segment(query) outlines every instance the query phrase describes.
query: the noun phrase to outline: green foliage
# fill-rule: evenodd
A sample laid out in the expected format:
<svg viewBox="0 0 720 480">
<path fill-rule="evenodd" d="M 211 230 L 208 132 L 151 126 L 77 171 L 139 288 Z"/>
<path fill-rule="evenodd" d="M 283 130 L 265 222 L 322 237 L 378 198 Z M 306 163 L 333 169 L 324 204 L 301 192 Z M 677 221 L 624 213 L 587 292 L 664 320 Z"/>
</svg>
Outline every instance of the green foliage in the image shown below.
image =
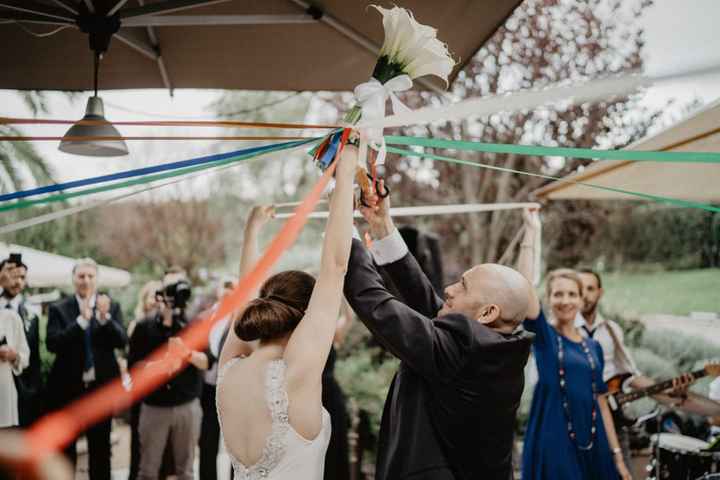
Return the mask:
<svg viewBox="0 0 720 480">
<path fill-rule="evenodd" d="M 659 352 L 654 351 L 650 345 L 643 347 L 629 349 L 633 359 L 634 359 L 639 370 L 648 377 L 656 379 L 664 379 L 671 378 L 679 374 L 680 371 L 678 367 L 672 360 L 667 357 L 663 357 Z"/>
<path fill-rule="evenodd" d="M 40 350 L 41 368 L 42 376 L 44 384 L 46 384 L 50 369 L 55 358 L 55 355 L 47 350 L 47 345 L 46 341 L 47 333 L 47 323 L 48 319 L 46 315 L 41 315 L 39 319 Z"/>
<path fill-rule="evenodd" d="M 360 409 L 366 411 L 369 415 L 371 428 L 374 435 L 378 434 L 383 409 L 390 383 L 399 365 L 398 360 L 390 359 L 378 363 L 377 359 L 380 355 L 380 347 L 365 347 L 356 349 L 351 355 L 338 361 L 336 365 L 336 377 L 348 398 L 352 398 Z"/>
<path fill-rule="evenodd" d="M 106 255 L 102 255 L 99 246 L 97 225 L 99 214 L 97 210 L 91 210 L 80 215 L 73 215 L 8 234 L 4 240 L 10 243 L 14 243 L 74 258 L 91 257 L 101 263 L 112 263 L 112 259 Z M 16 212 L 11 216 L 13 221 L 19 221 L 66 208 L 68 204 L 57 204 L 48 207 L 30 208 Z"/>
<path fill-rule="evenodd" d="M 678 370 L 684 372 L 692 370 L 698 364 L 716 358 L 718 353 L 718 347 L 714 344 L 704 339 L 684 334 L 680 332 L 657 329 L 646 329 L 639 344 L 646 349 L 650 350 L 662 359 L 666 359 L 676 366 Z"/>
<path fill-rule="evenodd" d="M 53 173 L 48 163 L 35 150 L 31 143 L 25 142 L 0 142 L 0 191 L 9 192 L 24 189 L 31 179 L 34 184 L 44 184 L 53 182 Z M 1 125 L 0 132 L 3 136 L 18 136 L 23 134 L 20 130 L 6 125 Z"/>
<path fill-rule="evenodd" d="M 613 245 L 612 254 L 608 259 L 611 267 L 633 263 L 660 263 L 666 269 L 706 268 L 720 265 L 720 215 L 714 213 L 696 209 L 667 208 L 655 205 L 645 205 L 632 209 L 617 209 L 609 216 L 606 232 L 603 233 L 607 245 Z"/>
</svg>

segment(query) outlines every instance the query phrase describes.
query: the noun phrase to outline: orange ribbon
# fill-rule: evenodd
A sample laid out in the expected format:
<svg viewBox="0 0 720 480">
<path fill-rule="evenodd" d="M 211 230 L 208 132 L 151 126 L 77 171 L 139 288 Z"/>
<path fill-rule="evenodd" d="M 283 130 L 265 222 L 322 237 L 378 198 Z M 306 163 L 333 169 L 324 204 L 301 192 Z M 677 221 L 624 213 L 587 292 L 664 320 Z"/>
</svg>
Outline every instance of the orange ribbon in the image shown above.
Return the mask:
<svg viewBox="0 0 720 480">
<path fill-rule="evenodd" d="M 52 452 L 59 449 L 73 441 L 84 430 L 116 412 L 127 408 L 166 382 L 169 378 L 164 373 L 138 365 L 129 370 L 134 384 L 130 391 L 125 390 L 119 378 L 66 406 L 60 410 L 47 415 L 34 424 L 26 434 L 32 457 L 35 462 Z M 325 172 L 309 194 L 295 210 L 295 214 L 289 218 L 253 269 L 249 274 L 242 278 L 236 288 L 223 298 L 219 306 L 214 313 L 191 325 L 182 332 L 180 337 L 190 349 L 199 350 L 206 348 L 210 330 L 216 321 L 243 307 L 252 291 L 267 277 L 270 270 L 288 248 L 294 243 L 307 221 L 309 214 L 313 211 L 330 179 L 333 175 L 340 155 L 351 131 L 345 128 L 334 162 Z M 168 361 L 164 356 L 166 350 L 164 346 L 155 350 L 145 361 Z"/>
</svg>

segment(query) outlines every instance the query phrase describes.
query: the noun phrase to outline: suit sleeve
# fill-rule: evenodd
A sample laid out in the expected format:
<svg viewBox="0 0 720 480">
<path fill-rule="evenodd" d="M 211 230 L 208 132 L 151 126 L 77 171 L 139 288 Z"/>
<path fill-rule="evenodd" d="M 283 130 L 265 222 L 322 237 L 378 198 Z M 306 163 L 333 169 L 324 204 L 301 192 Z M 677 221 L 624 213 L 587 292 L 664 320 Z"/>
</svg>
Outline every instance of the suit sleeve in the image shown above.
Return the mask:
<svg viewBox="0 0 720 480">
<path fill-rule="evenodd" d="M 13 373 L 18 376 L 25 370 L 29 363 L 30 356 L 30 352 L 24 328 L 22 319 L 18 314 L 13 311 L 7 311 L 9 319 L 3 318 L 2 321 L 8 321 L 12 322 L 12 337 L 13 343 L 11 346 L 15 351 L 17 355 L 16 359 L 11 365 Z"/>
<path fill-rule="evenodd" d="M 123 349 L 127 344 L 127 338 L 123 322 L 122 311 L 118 303 L 112 302 L 110 311 L 111 319 L 103 325 L 98 324 L 93 333 L 93 337 L 98 346 L 109 349 Z"/>
<path fill-rule="evenodd" d="M 142 321 L 138 321 L 138 322 L 129 341 L 128 358 L 128 367 L 132 367 L 151 353 L 148 346 L 146 330 L 146 324 Z"/>
<path fill-rule="evenodd" d="M 355 239 L 352 246 L 344 290 L 348 301 L 360 319 L 374 335 L 376 339 L 410 368 L 427 379 L 433 381 L 447 381 L 454 377 L 468 359 L 473 340 L 472 329 L 469 321 L 461 316 L 451 316 L 435 321 L 404 304 L 391 294 L 383 283 L 369 253 L 359 240 Z"/>
<path fill-rule="evenodd" d="M 57 354 L 67 349 L 81 344 L 83 336 L 83 330 L 77 323 L 75 318 L 71 319 L 66 319 L 58 304 L 52 304 L 49 308 L 46 341 L 47 347 L 50 352 Z"/>
<path fill-rule="evenodd" d="M 399 260 L 381 267 L 388 275 L 401 296 L 408 306 L 427 317 L 435 317 L 442 306 L 442 301 L 437 295 L 432 284 L 411 253 L 409 253 Z"/>
<path fill-rule="evenodd" d="M 33 315 L 31 325 L 30 334 L 27 338 L 30 350 L 30 363 L 28 368 L 25 373 L 28 379 L 26 387 L 30 388 L 33 392 L 37 393 L 41 389 L 42 379 L 39 336 L 39 318 L 35 315 Z"/>
</svg>

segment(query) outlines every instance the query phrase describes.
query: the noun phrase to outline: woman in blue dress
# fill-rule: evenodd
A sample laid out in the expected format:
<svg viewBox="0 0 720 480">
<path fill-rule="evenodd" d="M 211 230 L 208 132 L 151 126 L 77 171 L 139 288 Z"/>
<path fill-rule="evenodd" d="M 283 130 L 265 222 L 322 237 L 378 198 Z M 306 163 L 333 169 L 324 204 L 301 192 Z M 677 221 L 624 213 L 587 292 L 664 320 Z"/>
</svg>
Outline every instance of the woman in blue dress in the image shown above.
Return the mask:
<svg viewBox="0 0 720 480">
<path fill-rule="evenodd" d="M 623 459 L 605 395 L 607 388 L 602 378 L 603 356 L 600 344 L 591 338 L 586 339 L 574 328 L 574 321 L 582 302 L 581 296 L 582 286 L 579 276 L 571 269 L 555 270 L 548 275 L 546 286 L 547 302 L 551 309 L 554 325 L 548 324 L 543 313 L 535 320 L 525 320 L 525 328 L 535 334 L 534 351 L 539 377 L 533 398 L 523 451 L 522 480 L 631 480 Z"/>
</svg>

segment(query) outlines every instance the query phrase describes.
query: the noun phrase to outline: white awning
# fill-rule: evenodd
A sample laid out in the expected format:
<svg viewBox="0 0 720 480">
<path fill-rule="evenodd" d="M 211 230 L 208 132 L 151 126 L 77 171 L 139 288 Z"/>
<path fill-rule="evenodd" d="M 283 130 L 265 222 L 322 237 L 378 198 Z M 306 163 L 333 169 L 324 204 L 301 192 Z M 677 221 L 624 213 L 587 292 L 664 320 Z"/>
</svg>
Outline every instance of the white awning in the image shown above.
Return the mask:
<svg viewBox="0 0 720 480">
<path fill-rule="evenodd" d="M 12 244 L 0 243 L 0 259 L 7 258 L 10 253 L 22 253 L 22 262 L 28 266 L 28 287 L 59 287 L 72 286 L 72 269 L 75 263 L 75 259 L 42 251 L 27 247 Z M 99 265 L 97 284 L 99 288 L 120 287 L 128 285 L 131 279 L 131 274 L 125 270 Z"/>
<path fill-rule="evenodd" d="M 700 164 L 612 161 L 599 161 L 581 172 L 569 175 L 565 179 L 671 198 L 708 203 L 720 203 L 720 164 Z M 702 111 L 655 135 L 648 137 L 629 146 L 631 150 L 720 152 L 720 100 Z M 634 196 L 602 190 L 561 181 L 555 181 L 533 192 L 537 199 L 639 199 Z"/>
</svg>

